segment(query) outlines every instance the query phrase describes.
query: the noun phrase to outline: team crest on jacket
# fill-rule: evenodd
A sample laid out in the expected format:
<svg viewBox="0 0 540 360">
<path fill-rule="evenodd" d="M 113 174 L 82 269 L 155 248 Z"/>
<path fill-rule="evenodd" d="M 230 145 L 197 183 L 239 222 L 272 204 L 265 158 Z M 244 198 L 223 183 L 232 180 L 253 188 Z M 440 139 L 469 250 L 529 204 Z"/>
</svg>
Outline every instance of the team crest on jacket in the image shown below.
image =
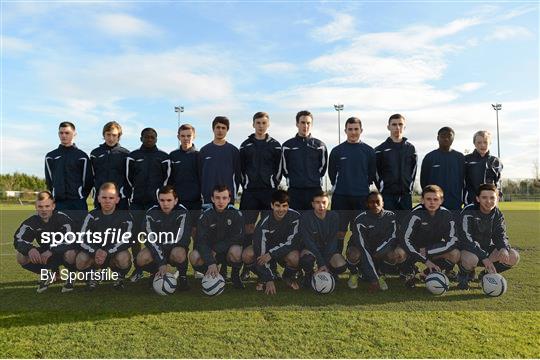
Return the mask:
<svg viewBox="0 0 540 360">
<path fill-rule="evenodd" d="M 232 223 L 231 219 L 227 219 L 227 225 L 229 225 L 229 227 Z"/>
</svg>

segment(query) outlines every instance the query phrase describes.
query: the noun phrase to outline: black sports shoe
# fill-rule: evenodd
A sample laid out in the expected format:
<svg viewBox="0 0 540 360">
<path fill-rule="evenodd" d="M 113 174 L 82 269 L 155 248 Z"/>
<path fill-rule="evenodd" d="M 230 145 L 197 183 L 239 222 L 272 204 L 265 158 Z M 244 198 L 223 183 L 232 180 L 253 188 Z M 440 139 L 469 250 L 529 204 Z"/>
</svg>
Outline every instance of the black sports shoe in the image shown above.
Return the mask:
<svg viewBox="0 0 540 360">
<path fill-rule="evenodd" d="M 222 276 L 225 281 L 230 280 L 227 277 L 227 266 L 226 264 L 222 264 L 220 268 L 220 271 L 219 271 Z"/>
<path fill-rule="evenodd" d="M 123 277 L 119 277 L 113 284 L 113 288 L 117 290 L 121 290 L 124 289 L 125 285 L 124 283 L 124 279 Z"/>
<path fill-rule="evenodd" d="M 70 292 L 74 290 L 74 285 L 73 281 L 71 281 L 69 277 L 68 278 L 63 286 L 61 290 L 62 293 L 65 293 Z"/>
<path fill-rule="evenodd" d="M 231 277 L 231 280 L 234 288 L 239 289 L 244 289 L 245 287 L 239 274 L 237 272 L 235 276 L 234 272 Z"/>
<path fill-rule="evenodd" d="M 133 272 L 131 277 L 130 280 L 133 284 L 134 283 L 140 280 L 144 277 L 143 271 L 139 269 L 137 269 L 137 270 Z"/>
<path fill-rule="evenodd" d="M 405 277 L 405 287 L 411 289 L 415 288 L 415 286 L 418 280 L 415 275 L 416 274 L 407 274 Z"/>
<path fill-rule="evenodd" d="M 302 286 L 307 289 L 310 289 L 311 287 L 311 282 L 313 277 L 313 273 L 306 273 L 304 276 L 302 283 Z"/>
<path fill-rule="evenodd" d="M 86 283 L 86 285 L 85 290 L 90 292 L 94 290 L 97 286 L 97 282 L 94 280 L 88 280 Z"/>
<path fill-rule="evenodd" d="M 244 266 L 241 273 L 241 277 L 242 281 L 247 281 L 249 279 L 251 271 L 250 270 L 250 269 Z"/>
<path fill-rule="evenodd" d="M 188 276 L 182 275 L 178 277 L 177 282 L 177 290 L 180 291 L 186 291 L 190 289 L 190 288 L 187 277 Z"/>
<path fill-rule="evenodd" d="M 52 284 L 52 279 L 51 281 L 50 277 L 46 280 L 39 281 L 37 290 L 37 293 L 41 293 L 47 290 L 50 284 Z"/>
<path fill-rule="evenodd" d="M 445 271 L 446 276 L 448 277 L 449 281 L 459 281 L 457 273 L 453 270 L 449 270 Z"/>
<path fill-rule="evenodd" d="M 457 284 L 458 289 L 463 290 L 468 290 L 469 288 L 469 273 L 460 271 L 457 276 L 458 286 Z"/>
</svg>

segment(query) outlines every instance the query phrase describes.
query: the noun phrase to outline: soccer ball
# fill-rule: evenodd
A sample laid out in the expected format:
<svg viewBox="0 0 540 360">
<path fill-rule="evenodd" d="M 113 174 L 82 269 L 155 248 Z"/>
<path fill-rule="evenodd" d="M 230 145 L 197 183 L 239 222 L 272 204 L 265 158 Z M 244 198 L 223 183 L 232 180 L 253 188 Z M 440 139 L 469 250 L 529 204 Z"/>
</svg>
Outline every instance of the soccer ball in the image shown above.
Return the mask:
<svg viewBox="0 0 540 360">
<path fill-rule="evenodd" d="M 311 281 L 311 285 L 314 291 L 320 294 L 324 294 L 331 293 L 335 288 L 335 279 L 330 273 L 326 272 L 319 272 L 314 274 Z"/>
<path fill-rule="evenodd" d="M 153 284 L 153 288 L 156 293 L 163 296 L 171 294 L 176 290 L 177 283 L 176 279 L 172 273 L 166 273 L 162 276 L 157 275 L 154 277 Z"/>
<path fill-rule="evenodd" d="M 441 295 L 445 293 L 449 288 L 449 280 L 445 274 L 440 272 L 432 272 L 426 276 L 425 283 L 426 287 L 428 291 L 435 295 Z"/>
<path fill-rule="evenodd" d="M 503 295 L 507 289 L 507 282 L 505 278 L 501 275 L 497 273 L 492 274 L 487 274 L 483 275 L 481 285 L 482 283 L 482 288 L 485 294 L 489 296 L 495 297 Z"/>
<path fill-rule="evenodd" d="M 222 275 L 218 274 L 215 278 L 209 275 L 205 275 L 202 279 L 202 289 L 203 293 L 209 296 L 215 296 L 221 294 L 224 290 L 225 285 L 225 281 Z"/>
</svg>

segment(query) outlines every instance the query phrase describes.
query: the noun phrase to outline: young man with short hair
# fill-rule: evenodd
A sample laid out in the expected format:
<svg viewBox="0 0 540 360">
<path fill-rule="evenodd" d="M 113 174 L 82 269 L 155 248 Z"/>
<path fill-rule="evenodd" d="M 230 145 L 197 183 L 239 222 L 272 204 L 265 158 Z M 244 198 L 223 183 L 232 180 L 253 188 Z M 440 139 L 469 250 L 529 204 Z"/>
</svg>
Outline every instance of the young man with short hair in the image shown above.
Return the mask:
<svg viewBox="0 0 540 360">
<path fill-rule="evenodd" d="M 115 289 L 122 289 L 124 285 L 124 280 L 131 267 L 131 256 L 128 250 L 129 249 L 133 226 L 133 220 L 129 212 L 116 209 L 116 207 L 120 200 L 119 191 L 115 183 L 107 182 L 99 187 L 98 201 L 101 207 L 90 211 L 84 221 L 81 231 L 84 239 L 80 245 L 81 249 L 76 258 L 76 266 L 79 271 L 90 273 L 94 270 L 110 268 L 119 275 L 113 285 Z M 90 278 L 87 282 L 87 290 L 92 291 L 98 283 Z M 92 236 L 83 233 L 88 232 L 101 235 L 101 242 Z"/>
<path fill-rule="evenodd" d="M 311 281 L 314 271 L 315 262 L 317 264 L 317 272 L 325 271 L 329 272 L 336 277 L 347 269 L 347 265 L 346 261 L 341 253 L 339 253 L 337 235 L 339 228 L 339 217 L 336 211 L 328 211 L 329 199 L 328 194 L 322 190 L 314 194 L 312 201 L 312 211 L 306 211 L 302 216 L 300 224 L 301 234 L 303 243 L 299 263 L 304 272 L 304 287 L 310 287 Z"/>
<path fill-rule="evenodd" d="M 90 158 L 94 175 L 94 205 L 97 209 L 100 206 L 97 198 L 101 185 L 107 182 L 114 182 L 119 189 L 120 199 L 117 209 L 122 210 L 129 210 L 129 205 L 128 200 L 131 190 L 126 180 L 126 159 L 130 151 L 121 146 L 119 142 L 122 135 L 122 128 L 119 123 L 112 121 L 104 125 L 102 133 L 105 142 L 90 152 Z"/>
<path fill-rule="evenodd" d="M 204 206 L 211 206 L 212 202 L 213 190 L 216 185 L 225 185 L 231 190 L 231 204 L 234 204 L 236 195 L 241 182 L 240 155 L 239 150 L 232 144 L 226 141 L 226 137 L 230 127 L 230 122 L 228 118 L 224 116 L 217 116 L 212 123 L 212 128 L 214 135 L 213 141 L 202 147 L 199 156 L 199 174 L 201 181 L 201 188 Z"/>
<path fill-rule="evenodd" d="M 136 261 L 138 266 L 142 269 L 151 273 L 163 276 L 167 271 L 167 263 L 177 268 L 179 274 L 177 288 L 182 291 L 190 289 L 187 278 L 187 268 L 188 266 L 187 257 L 190 241 L 191 226 L 187 210 L 184 206 L 178 204 L 179 199 L 173 187 L 171 186 L 165 186 L 160 189 L 158 194 L 159 206 L 155 206 L 149 209 L 145 216 L 145 228 L 147 235 L 146 247 L 139 252 Z"/>
<path fill-rule="evenodd" d="M 189 255 L 190 262 L 195 270 L 210 276 L 214 277 L 218 275 L 218 264 L 224 265 L 228 264 L 232 266 L 232 274 L 231 279 L 235 288 L 243 289 L 244 285 L 240 277 L 240 269 L 242 265 L 243 221 L 241 213 L 230 204 L 232 195 L 230 189 L 225 185 L 216 185 L 213 189 L 211 198 L 213 206 L 203 211 L 198 221 L 197 232 L 194 248 Z"/>
<path fill-rule="evenodd" d="M 403 234 L 404 248 L 407 252 L 407 262 L 404 266 L 408 274 L 406 281 L 406 287 L 414 287 L 417 279 L 414 275 L 414 264 L 419 261 L 425 264 L 427 272 L 443 270 L 447 272 L 451 271 L 460 259 L 460 252 L 457 247 L 459 242 L 456 233 L 455 223 L 452 212 L 441 206 L 444 200 L 444 193 L 441 187 L 434 185 L 428 185 L 423 189 L 421 203 L 413 209 L 404 225 Z"/>
<path fill-rule="evenodd" d="M 483 130 L 475 133 L 473 137 L 473 143 L 475 147 L 473 153 L 465 155 L 465 192 L 464 201 L 466 205 L 471 204 L 475 202 L 479 187 L 483 184 L 495 184 L 498 190 L 498 195 L 501 194 L 501 173 L 504 166 L 497 157 L 490 154 L 489 147 L 491 144 L 491 134 L 487 131 Z"/>
<path fill-rule="evenodd" d="M 376 166 L 375 153 L 372 147 L 361 141 L 360 137 L 363 130 L 361 120 L 356 117 L 351 117 L 346 120 L 345 127 L 346 141 L 338 145 L 331 151 L 328 171 L 329 177 L 334 189 L 332 197 L 332 210 L 338 211 L 340 222 L 338 236 L 338 252 L 342 254 L 344 243 L 344 238 L 348 228 L 355 218 L 365 207 L 370 185 L 376 180 Z"/>
<path fill-rule="evenodd" d="M 311 209 L 311 205 L 314 194 L 318 193 L 322 190 L 321 186 L 323 177 L 326 172 L 328 159 L 328 154 L 326 146 L 322 141 L 311 136 L 311 130 L 313 122 L 313 116 L 311 112 L 304 110 L 297 113 L 296 118 L 296 126 L 298 131 L 295 137 L 288 140 L 282 145 L 283 167 L 283 174 L 287 180 L 289 196 L 290 196 L 290 207 L 299 211 Z"/>
<path fill-rule="evenodd" d="M 132 190 L 130 201 L 130 209 L 134 222 L 134 235 L 132 247 L 132 255 L 135 260 L 140 248 L 140 244 L 138 241 L 138 234 L 143 230 L 141 227 L 143 223 L 145 212 L 150 208 L 158 204 L 157 194 L 160 188 L 167 184 L 168 177 L 170 173 L 170 160 L 167 153 L 157 148 L 157 132 L 152 128 L 146 128 L 141 131 L 140 140 L 142 144 L 140 148 L 131 152 L 126 159 L 126 178 Z M 143 277 L 143 272 L 137 267 L 135 262 L 135 270 L 131 277 L 131 281 L 135 282 Z"/>
<path fill-rule="evenodd" d="M 45 177 L 48 189 L 52 194 L 55 200 L 57 210 L 65 212 L 74 221 L 74 226 L 78 229 L 88 209 L 86 200 L 93 186 L 93 176 L 90 161 L 88 155 L 77 147 L 74 142 L 76 131 L 74 124 L 66 121 L 59 124 L 58 134 L 60 141 L 58 148 L 48 153 L 45 157 Z"/>
<path fill-rule="evenodd" d="M 372 292 L 381 289 L 387 291 L 388 287 L 383 276 L 378 277 L 378 272 L 382 272 L 385 264 L 392 266 L 398 265 L 404 262 L 406 258 L 406 253 L 399 245 L 397 230 L 396 215 L 392 212 L 384 209 L 384 203 L 382 195 L 377 191 L 372 191 L 367 198 L 367 211 L 362 212 L 354 221 L 352 228 L 352 233 L 347 250 L 347 259 L 348 263 L 358 268 L 356 272 L 352 272 L 348 282 L 348 286 L 353 289 L 357 288 L 358 278 L 357 271 L 361 269 L 365 280 L 371 283 L 368 291 Z"/>
<path fill-rule="evenodd" d="M 300 223 L 300 214 L 296 211 L 289 208 L 289 200 L 288 193 L 283 190 L 277 190 L 272 194 L 271 201 L 271 211 L 265 212 L 257 224 L 253 238 L 253 244 L 244 249 L 242 257 L 244 263 L 248 268 L 253 270 L 259 277 L 260 284 L 264 286 L 265 293 L 269 295 L 275 294 L 276 290 L 274 282 L 276 275 L 270 264 L 272 260 L 281 263 L 285 269 L 283 274 L 283 278 L 291 288 L 297 290 L 299 287 L 295 279 L 298 269 L 299 257 L 300 235 L 299 227 Z M 258 289 L 262 290 L 262 286 Z"/>
<path fill-rule="evenodd" d="M 36 214 L 23 221 L 14 234 L 14 246 L 16 250 L 16 255 L 17 261 L 24 269 L 40 275 L 43 269 L 47 269 L 52 273 L 56 273 L 60 265 L 64 265 L 69 271 L 76 271 L 75 264 L 76 251 L 73 246 L 66 243 L 54 246 L 44 237 L 44 233 L 60 233 L 64 235 L 69 232 L 74 232 L 72 220 L 65 214 L 56 210 L 53 195 L 48 191 L 42 191 L 38 193 L 35 204 Z M 44 292 L 52 282 L 52 278 L 49 275 L 46 280 L 40 280 L 37 290 L 38 294 Z M 61 292 L 68 292 L 73 290 L 73 285 L 68 278 Z M 34 247 L 34 240 L 38 245 Z"/>
<path fill-rule="evenodd" d="M 414 145 L 409 142 L 407 138 L 403 136 L 406 125 L 406 121 L 403 115 L 399 114 L 394 114 L 389 117 L 387 128 L 390 132 L 390 136 L 381 144 L 375 148 L 377 168 L 377 187 L 382 194 L 385 208 L 389 210 L 412 210 L 412 195 L 417 169 L 417 154 Z"/>
<path fill-rule="evenodd" d="M 438 132 L 437 139 L 439 143 L 439 148 L 428 153 L 423 160 L 421 170 L 421 178 L 420 180 L 422 189 L 429 185 L 438 185 L 444 190 L 444 203 L 441 205 L 450 210 L 461 210 L 464 185 L 464 155 L 456 150 L 451 149 L 455 134 L 454 130 L 448 127 L 443 127 Z"/>
<path fill-rule="evenodd" d="M 478 190 L 476 202 L 465 207 L 462 211 L 459 226 L 461 256 L 460 271 L 458 275 L 458 288 L 467 290 L 475 267 L 481 266 L 485 268 L 484 273 L 500 273 L 509 269 L 517 264 L 520 258 L 518 252 L 509 245 L 504 216 L 498 207 L 498 190 L 495 184 L 481 184 Z"/>
</svg>

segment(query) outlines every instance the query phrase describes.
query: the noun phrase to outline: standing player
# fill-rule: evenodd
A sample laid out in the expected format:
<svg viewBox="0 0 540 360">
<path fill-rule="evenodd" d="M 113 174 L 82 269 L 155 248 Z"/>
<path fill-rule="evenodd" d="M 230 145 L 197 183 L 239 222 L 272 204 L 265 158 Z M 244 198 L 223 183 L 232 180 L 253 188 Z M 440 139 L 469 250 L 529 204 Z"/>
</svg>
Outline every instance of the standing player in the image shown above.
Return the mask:
<svg viewBox="0 0 540 360">
<path fill-rule="evenodd" d="M 437 139 L 439 143 L 439 148 L 428 153 L 423 160 L 421 170 L 421 178 L 420 180 L 422 189 L 429 185 L 438 185 L 444 190 L 444 203 L 441 205 L 450 210 L 460 210 L 462 203 L 464 184 L 464 155 L 456 150 L 451 149 L 455 134 L 454 130 L 448 127 L 443 127 L 438 132 Z"/>
<path fill-rule="evenodd" d="M 231 204 L 233 204 L 241 181 L 240 159 L 239 150 L 233 145 L 225 140 L 230 127 L 230 122 L 228 118 L 224 116 L 217 116 L 212 123 L 212 127 L 214 135 L 213 141 L 202 147 L 199 156 L 199 175 L 202 182 L 201 188 L 203 197 L 204 207 L 212 205 L 213 188 L 217 185 L 226 185 L 231 191 Z"/>
<path fill-rule="evenodd" d="M 328 171 L 330 180 L 334 187 L 334 191 L 332 197 L 332 210 L 337 210 L 340 221 L 338 236 L 338 252 L 342 254 L 344 243 L 344 238 L 349 225 L 361 210 L 365 209 L 366 200 L 369 193 L 369 187 L 376 179 L 376 167 L 375 154 L 374 149 L 359 139 L 362 132 L 362 124 L 360 119 L 356 117 L 350 117 L 345 124 L 345 132 L 347 136 L 347 140 L 337 146 L 331 151 Z"/>
<path fill-rule="evenodd" d="M 311 136 L 311 130 L 313 122 L 313 116 L 309 111 L 305 110 L 297 113 L 296 118 L 296 126 L 298 131 L 295 137 L 288 140 L 283 144 L 283 173 L 287 180 L 291 208 L 299 211 L 311 209 L 311 203 L 314 195 L 321 191 L 322 178 L 323 178 L 327 168 L 328 155 L 326 146 L 322 141 Z"/>
<path fill-rule="evenodd" d="M 160 188 L 166 184 L 170 171 L 170 161 L 167 153 L 157 148 L 157 132 L 152 128 L 144 128 L 141 133 L 141 138 L 142 146 L 138 149 L 133 151 L 128 155 L 126 163 L 126 178 L 132 190 L 130 201 L 130 210 L 132 214 L 134 222 L 134 239 L 132 247 L 132 252 L 135 260 L 140 248 L 140 244 L 137 240 L 140 232 L 144 217 L 146 211 L 153 206 L 158 204 L 157 195 Z M 131 278 L 131 282 L 135 282 L 143 277 L 142 271 L 137 267 L 135 262 L 135 270 Z"/>
<path fill-rule="evenodd" d="M 384 203 L 382 195 L 379 192 L 375 191 L 370 193 L 367 199 L 367 211 L 361 213 L 355 220 L 352 229 L 352 235 L 347 250 L 347 261 L 357 267 L 360 266 L 365 279 L 371 283 L 369 290 L 374 291 L 380 289 L 385 290 L 389 289 L 383 276 L 378 277 L 378 271 L 382 271 L 384 263 L 392 266 L 400 264 L 404 262 L 406 258 L 406 252 L 398 245 L 396 217 L 394 213 L 384 209 Z M 357 272 L 352 272 L 348 282 L 349 287 L 353 289 L 357 288 L 358 277 Z"/>
<path fill-rule="evenodd" d="M 77 270 L 85 272 L 90 272 L 95 269 L 105 269 L 109 267 L 119 275 L 113 286 L 117 289 L 122 289 L 124 286 L 124 280 L 126 275 L 131 267 L 131 256 L 128 250 L 133 227 L 133 221 L 131 215 L 126 211 L 118 210 L 116 207 L 120 200 L 119 192 L 115 183 L 110 182 L 106 182 L 99 187 L 98 201 L 101 207 L 90 211 L 84 221 L 81 231 L 83 234 L 88 231 L 95 234 L 100 234 L 102 238 L 101 242 L 96 241 L 89 235 L 84 235 L 81 245 L 81 250 L 78 254 L 76 260 Z M 98 283 L 93 280 L 87 281 L 87 290 L 92 291 Z M 109 238 L 107 234 L 113 234 Z"/>
<path fill-rule="evenodd" d="M 495 184 L 484 184 L 479 186 L 475 204 L 470 204 L 463 209 L 459 228 L 460 232 L 460 243 L 462 248 L 458 287 L 462 289 L 468 289 L 468 284 L 476 266 L 483 266 L 486 272 L 493 273 L 505 271 L 516 265 L 519 261 L 519 253 L 511 247 L 508 241 L 504 216 L 498 207 L 498 190 Z"/>
<path fill-rule="evenodd" d="M 186 275 L 188 266 L 187 257 L 190 240 L 191 226 L 186 208 L 178 204 L 179 199 L 173 187 L 169 186 L 165 186 L 159 190 L 159 206 L 155 206 L 148 210 L 145 217 L 145 225 L 147 236 L 146 242 L 147 246 L 139 252 L 136 259 L 137 264 L 140 268 L 153 274 L 164 275 L 167 271 L 167 263 L 177 268 L 178 274 L 178 290 L 188 290 L 189 286 Z M 172 237 L 161 238 L 170 234 Z"/>
<path fill-rule="evenodd" d="M 240 277 L 240 269 L 242 265 L 242 253 L 243 231 L 244 224 L 241 213 L 230 204 L 231 200 L 231 192 L 227 186 L 221 185 L 216 185 L 212 192 L 212 198 L 213 206 L 203 211 L 198 222 L 196 239 L 194 249 L 189 255 L 190 262 L 195 270 L 214 277 L 218 275 L 218 269 L 217 264 L 224 265 L 228 263 L 232 266 L 232 274 L 231 279 L 235 288 L 243 289 L 244 285 Z"/>
<path fill-rule="evenodd" d="M 71 246 L 64 244 L 57 246 L 52 246 L 42 235 L 45 233 L 61 233 L 64 235 L 69 232 L 73 232 L 72 220 L 64 213 L 55 211 L 55 203 L 52 194 L 48 191 L 40 191 L 37 196 L 35 207 L 37 214 L 32 216 L 24 221 L 19 227 L 15 233 L 14 238 L 14 246 L 17 252 L 16 253 L 17 262 L 25 269 L 40 275 L 42 269 L 49 269 L 53 274 L 57 272 L 60 265 L 64 265 L 69 271 L 76 271 L 74 264 L 75 264 L 76 251 Z M 40 293 L 44 292 L 52 282 L 50 275 L 46 280 L 41 280 L 36 291 Z M 69 277 L 61 292 L 68 292 L 74 289 Z M 34 247 L 34 241 L 39 245 Z"/>
<path fill-rule="evenodd" d="M 299 286 L 294 279 L 298 270 L 299 257 L 300 235 L 299 227 L 300 223 L 300 214 L 296 211 L 289 208 L 289 198 L 287 192 L 283 190 L 277 190 L 272 194 L 271 201 L 271 206 L 272 210 L 264 213 L 257 225 L 253 238 L 253 244 L 244 249 L 242 256 L 245 266 L 255 271 L 259 277 L 259 281 L 264 285 L 266 294 L 275 294 L 276 290 L 274 282 L 276 278 L 275 272 L 270 266 L 270 261 L 276 261 L 283 265 L 285 269 L 283 274 L 283 278 L 291 288 L 297 290 Z"/>
<path fill-rule="evenodd" d="M 129 151 L 120 145 L 119 141 L 122 135 L 122 127 L 116 121 L 110 121 L 103 128 L 102 134 L 105 142 L 91 152 L 90 158 L 94 175 L 94 203 L 96 208 L 99 207 L 98 196 L 98 191 L 102 184 L 109 182 L 114 182 L 119 189 L 120 199 L 117 209 L 122 210 L 128 210 L 129 206 L 128 202 L 129 194 L 131 190 L 126 181 L 126 161 Z"/>
<path fill-rule="evenodd" d="M 255 228 L 255 223 L 260 213 L 264 210 L 269 210 L 271 202 L 272 194 L 277 188 L 281 180 L 281 144 L 270 136 L 267 132 L 270 125 L 269 115 L 264 112 L 257 112 L 253 117 L 253 127 L 256 132 L 252 134 L 241 144 L 240 151 L 240 161 L 241 167 L 243 192 L 241 197 L 240 208 L 244 217 L 245 225 L 244 249 L 252 244 L 252 238 Z M 243 277 L 250 274 L 246 270 L 242 273 Z"/>
<path fill-rule="evenodd" d="M 403 240 L 408 254 L 407 261 L 409 275 L 406 279 L 406 286 L 410 287 L 414 287 L 416 279 L 412 274 L 414 274 L 414 263 L 421 262 L 426 265 L 428 271 L 451 271 L 456 263 L 460 261 L 460 252 L 457 248 L 457 243 L 458 239 L 456 235 L 455 223 L 451 212 L 445 208 L 441 206 L 444 200 L 444 192 L 438 185 L 428 185 L 423 189 L 421 203 L 414 208 L 405 223 Z"/>
<path fill-rule="evenodd" d="M 390 131 L 390 137 L 384 142 L 375 148 L 377 163 L 377 173 L 378 177 L 377 186 L 382 195 L 386 209 L 391 210 L 412 210 L 412 194 L 417 168 L 417 154 L 414 145 L 409 142 L 403 135 L 406 123 L 405 118 L 400 114 L 395 114 L 389 117 L 387 129 Z"/>
<path fill-rule="evenodd" d="M 70 122 L 60 122 L 58 133 L 60 141 L 58 148 L 48 153 L 45 158 L 45 177 L 48 189 L 52 194 L 55 200 L 57 210 L 65 212 L 72 219 L 77 230 L 88 210 L 86 200 L 93 186 L 93 176 L 89 158 L 86 153 L 76 147 L 74 140 L 76 134 L 75 125 Z"/>
<path fill-rule="evenodd" d="M 464 200 L 466 205 L 474 203 L 481 184 L 495 184 L 500 195 L 501 191 L 501 172 L 504 166 L 497 157 L 490 155 L 489 148 L 491 141 L 491 134 L 487 131 L 479 131 L 474 134 L 473 139 L 475 150 L 470 154 L 465 155 L 465 195 Z"/>
<path fill-rule="evenodd" d="M 300 224 L 302 240 L 303 240 L 303 249 L 300 253 L 300 266 L 304 271 L 304 287 L 310 287 L 311 281 L 314 271 L 315 261 L 317 265 L 317 272 L 326 271 L 337 277 L 341 273 L 345 271 L 347 267 L 347 263 L 343 256 L 338 250 L 338 244 L 337 235 L 339 227 L 339 217 L 336 211 L 328 211 L 329 199 L 327 193 L 321 190 L 313 196 L 312 205 L 313 211 L 306 211 L 302 216 Z"/>
</svg>

